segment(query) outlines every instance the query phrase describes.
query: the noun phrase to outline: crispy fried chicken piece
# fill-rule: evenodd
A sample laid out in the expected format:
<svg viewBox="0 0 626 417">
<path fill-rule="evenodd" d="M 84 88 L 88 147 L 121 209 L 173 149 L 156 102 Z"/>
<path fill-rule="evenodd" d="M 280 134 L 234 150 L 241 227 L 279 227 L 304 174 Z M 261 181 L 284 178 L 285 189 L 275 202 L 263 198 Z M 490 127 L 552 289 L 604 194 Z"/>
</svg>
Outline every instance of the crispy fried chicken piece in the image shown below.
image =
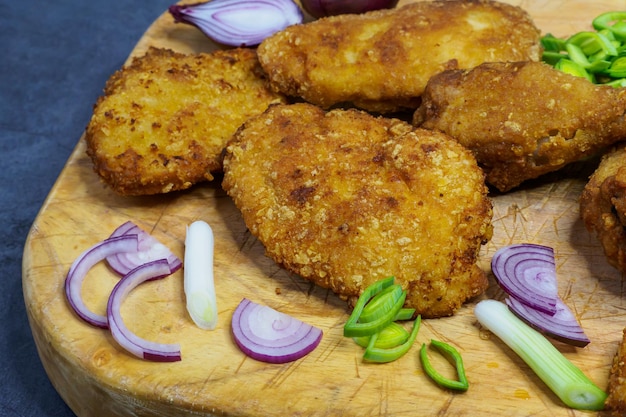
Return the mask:
<svg viewBox="0 0 626 417">
<path fill-rule="evenodd" d="M 612 366 L 610 372 L 607 392 L 608 396 L 605 405 L 606 409 L 610 411 L 614 417 L 620 417 L 626 415 L 626 328 L 622 335 L 622 339 L 619 344 L 618 349 L 614 357 Z"/>
<path fill-rule="evenodd" d="M 451 138 L 439 133 L 413 128 L 409 123 L 387 118 L 377 118 L 359 110 L 334 110 L 327 113 L 313 104 L 301 104 L 271 106 L 267 112 L 246 122 L 225 149 L 223 186 L 241 211 L 247 227 L 264 245 L 267 255 L 290 271 L 333 291 L 352 304 L 368 285 L 392 275 L 408 292 L 406 305 L 426 317 L 451 316 L 466 300 L 483 292 L 488 284 L 485 274 L 476 264 L 480 248 L 491 236 L 492 205 L 488 198 L 483 174 L 472 155 Z"/>
<path fill-rule="evenodd" d="M 537 62 L 518 62 L 514 63 L 485 63 L 473 69 L 446 71 L 435 76 L 429 82 L 422 97 L 423 102 L 414 115 L 414 125 L 447 133 L 473 152 L 479 164 L 487 173 L 487 182 L 503 192 L 511 190 L 525 181 L 558 170 L 568 164 L 594 154 L 624 137 L 626 133 L 624 117 L 626 106 L 626 90 L 593 84 L 585 79 L 561 72 L 546 64 Z"/>
<path fill-rule="evenodd" d="M 163 193 L 188 188 L 195 183 L 213 179 L 213 173 L 221 171 L 221 153 L 226 142 L 240 125 L 249 117 L 263 112 L 269 104 L 284 101 L 284 97 L 270 90 L 254 50 L 242 48 L 205 54 L 187 55 L 164 49 L 150 48 L 144 56 L 136 58 L 127 66 L 113 74 L 107 82 L 104 93 L 98 100 L 85 134 L 88 154 L 93 162 L 95 171 L 110 188 L 122 195 L 141 195 Z"/>
<path fill-rule="evenodd" d="M 591 176 L 581 195 L 580 202 L 581 217 L 589 231 L 595 233 L 600 242 L 609 263 L 625 274 L 626 271 L 626 143 L 622 143 L 604 155 L 598 167 Z"/>
<path fill-rule="evenodd" d="M 276 90 L 326 108 L 348 103 L 372 112 L 387 113 L 408 109 L 413 111 L 419 103 L 418 99 L 431 76 L 445 69 L 470 68 L 486 61 L 540 60 L 540 33 L 526 12 L 517 7 L 498 2 L 479 0 L 448 0 L 416 2 L 396 9 L 375 11 L 356 15 L 341 15 L 289 27 L 262 42 L 258 49 L 260 61 Z"/>
</svg>

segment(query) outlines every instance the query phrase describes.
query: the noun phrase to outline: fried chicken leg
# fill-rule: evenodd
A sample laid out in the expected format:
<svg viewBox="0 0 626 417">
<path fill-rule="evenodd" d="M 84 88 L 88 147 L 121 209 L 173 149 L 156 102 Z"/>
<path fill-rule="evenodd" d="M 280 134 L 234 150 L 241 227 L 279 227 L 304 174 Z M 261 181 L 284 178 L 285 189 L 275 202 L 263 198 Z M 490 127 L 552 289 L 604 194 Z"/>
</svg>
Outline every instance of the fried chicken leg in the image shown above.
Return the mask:
<svg viewBox="0 0 626 417">
<path fill-rule="evenodd" d="M 525 181 L 559 169 L 570 163 L 594 154 L 626 136 L 626 90 L 593 84 L 585 79 L 564 73 L 546 64 L 537 62 L 518 62 L 514 63 L 485 63 L 471 70 L 456 70 L 446 71 L 431 78 L 422 97 L 422 103 L 414 115 L 414 125 L 443 132 L 453 137 L 474 153 L 479 164 L 486 172 L 488 182 L 503 192 L 513 189 Z"/>
<path fill-rule="evenodd" d="M 581 195 L 580 202 L 581 217 L 589 231 L 595 233 L 602 246 L 608 262 L 622 272 L 626 274 L 626 143 L 622 143 L 604 155 L 598 167 L 591 176 Z"/>
</svg>

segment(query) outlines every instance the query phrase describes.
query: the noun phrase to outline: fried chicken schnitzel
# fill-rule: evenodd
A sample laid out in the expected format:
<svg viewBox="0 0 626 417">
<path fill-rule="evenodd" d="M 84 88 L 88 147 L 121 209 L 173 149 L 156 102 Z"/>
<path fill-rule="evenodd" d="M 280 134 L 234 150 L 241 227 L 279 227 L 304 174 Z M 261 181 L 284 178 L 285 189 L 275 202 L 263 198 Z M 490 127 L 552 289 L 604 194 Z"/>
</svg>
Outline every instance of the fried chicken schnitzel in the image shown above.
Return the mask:
<svg viewBox="0 0 626 417">
<path fill-rule="evenodd" d="M 604 155 L 599 165 L 588 181 L 581 195 L 580 202 L 581 217 L 589 231 L 595 233 L 602 246 L 608 262 L 620 271 L 626 274 L 626 143 L 622 143 Z"/>
<path fill-rule="evenodd" d="M 285 97 L 270 90 L 254 50 L 241 48 L 207 54 L 186 55 L 166 49 L 150 48 L 144 56 L 136 58 L 127 66 L 113 74 L 106 84 L 103 96 L 99 97 L 85 134 L 87 153 L 93 162 L 95 171 L 110 188 L 122 195 L 142 195 L 162 193 L 189 188 L 195 183 L 213 179 L 213 173 L 221 171 L 221 152 L 226 142 L 240 125 L 249 117 L 263 112 L 272 103 L 283 102 Z"/>
<path fill-rule="evenodd" d="M 263 114 L 247 121 L 228 144 L 225 154 L 223 187 L 241 211 L 247 227 L 264 245 L 268 256 L 287 269 L 322 287 L 329 288 L 352 305 L 365 288 L 374 282 L 392 275 L 408 291 L 406 304 L 426 318 L 452 315 L 466 300 L 483 292 L 488 284 L 485 274 L 476 264 L 481 245 L 491 238 L 492 205 L 488 198 L 483 174 L 472 155 L 454 140 L 440 133 L 413 128 L 409 123 L 394 119 L 378 117 L 354 109 L 325 111 L 308 103 L 272 106 Z"/>
<path fill-rule="evenodd" d="M 259 59 L 274 88 L 290 96 L 298 97 L 327 109 L 337 105 L 350 104 L 372 112 L 385 113 L 409 109 L 413 111 L 419 103 L 418 99 L 431 76 L 446 69 L 470 68 L 487 61 L 539 60 L 541 56 L 540 33 L 527 13 L 520 8 L 499 2 L 482 0 L 418 1 L 395 9 L 335 16 L 289 27 L 263 41 L 258 48 Z"/>
<path fill-rule="evenodd" d="M 432 76 L 422 97 L 422 104 L 415 113 L 413 123 L 418 126 L 443 132 L 453 137 L 474 153 L 479 164 L 487 173 L 487 182 L 503 192 L 513 189 L 525 181 L 559 169 L 570 163 L 594 154 L 625 136 L 626 90 L 593 84 L 585 79 L 562 72 L 546 64 L 538 62 L 519 62 L 515 63 L 485 63 L 469 70 L 451 70 Z"/>
</svg>

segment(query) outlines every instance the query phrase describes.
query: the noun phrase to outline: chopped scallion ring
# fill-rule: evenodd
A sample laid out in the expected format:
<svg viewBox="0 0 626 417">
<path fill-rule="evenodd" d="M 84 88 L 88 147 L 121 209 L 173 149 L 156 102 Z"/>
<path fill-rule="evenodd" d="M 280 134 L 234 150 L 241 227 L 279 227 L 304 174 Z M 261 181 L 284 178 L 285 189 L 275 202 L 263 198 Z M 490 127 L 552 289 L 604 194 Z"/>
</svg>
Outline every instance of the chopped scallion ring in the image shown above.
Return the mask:
<svg viewBox="0 0 626 417">
<path fill-rule="evenodd" d="M 406 291 L 399 285 L 394 283 L 395 278 L 393 276 L 376 282 L 365 289 L 357 301 L 352 313 L 344 327 L 344 336 L 351 337 L 359 345 L 366 348 L 363 357 L 367 361 L 383 363 L 392 361 L 401 357 L 410 349 L 414 342 L 420 326 L 421 319 L 419 315 L 414 322 L 411 333 L 394 321 L 411 319 L 415 313 L 415 308 L 403 308 L 406 297 Z"/>
<path fill-rule="evenodd" d="M 443 376 L 432 366 L 428 357 L 426 344 L 422 344 L 420 351 L 420 359 L 425 373 L 435 382 L 439 385 L 445 388 L 460 391 L 467 391 L 469 387 L 469 383 L 466 377 L 465 370 L 462 357 L 458 351 L 452 346 L 446 343 L 435 340 L 431 340 L 431 345 L 441 353 L 455 366 L 459 380 L 453 380 Z"/>
<path fill-rule="evenodd" d="M 411 334 L 405 329 L 405 327 L 395 322 L 392 322 L 378 333 L 375 347 L 384 349 L 393 347 L 405 343 Z M 368 346 L 373 335 L 371 336 L 365 336 L 352 338 L 358 345 L 364 348 Z"/>
<path fill-rule="evenodd" d="M 386 288 L 372 298 L 364 307 L 359 318 L 359 321 L 365 323 L 371 322 L 379 318 L 396 307 L 398 301 L 402 295 L 402 289 L 400 285 L 395 285 L 395 284 Z"/>
<path fill-rule="evenodd" d="M 596 17 L 592 22 L 595 31 L 582 31 L 575 34 L 566 39 L 559 39 L 550 34 L 544 35 L 541 39 L 541 43 L 544 49 L 542 61 L 561 71 L 586 78 L 591 82 L 620 88 L 626 84 L 626 71 L 622 70 L 624 51 L 626 47 L 626 12 L 607 12 Z"/>
<path fill-rule="evenodd" d="M 368 302 L 379 293 L 394 284 L 395 277 L 391 276 L 382 280 L 378 281 L 366 288 L 359 298 L 353 310 L 344 327 L 344 337 L 351 337 L 369 336 L 381 330 L 394 319 L 398 312 L 402 307 L 406 294 L 402 297 L 402 301 L 393 315 L 389 314 L 377 320 L 366 323 L 360 323 L 358 322 L 362 312 Z"/>
<path fill-rule="evenodd" d="M 379 339 L 382 332 L 372 335 L 369 343 L 365 351 L 363 358 L 368 361 L 372 362 L 385 363 L 398 359 L 408 352 L 408 351 L 412 346 L 417 336 L 421 322 L 421 316 L 418 316 L 414 322 L 413 327 L 408 339 L 403 343 L 393 347 L 384 348 L 378 347 L 377 339 Z"/>
</svg>

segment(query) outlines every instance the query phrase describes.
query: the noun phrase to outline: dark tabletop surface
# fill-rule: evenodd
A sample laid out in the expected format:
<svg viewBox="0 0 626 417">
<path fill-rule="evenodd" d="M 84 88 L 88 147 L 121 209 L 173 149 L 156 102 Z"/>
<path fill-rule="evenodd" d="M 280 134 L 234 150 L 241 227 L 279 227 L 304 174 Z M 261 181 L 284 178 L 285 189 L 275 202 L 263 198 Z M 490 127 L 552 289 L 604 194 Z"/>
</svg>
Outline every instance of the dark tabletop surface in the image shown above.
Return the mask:
<svg viewBox="0 0 626 417">
<path fill-rule="evenodd" d="M 2 53 L 0 60 L 0 147 L 2 159 L 0 170 L 0 251 L 2 270 L 0 274 L 0 416 L 66 417 L 74 416 L 50 383 L 39 359 L 26 317 L 21 280 L 21 260 L 27 234 L 41 206 L 88 122 L 93 105 L 109 76 L 122 65 L 146 29 L 174 0 L 58 0 L 52 1 L 30 0 L 0 0 L 0 42 Z"/>
</svg>

